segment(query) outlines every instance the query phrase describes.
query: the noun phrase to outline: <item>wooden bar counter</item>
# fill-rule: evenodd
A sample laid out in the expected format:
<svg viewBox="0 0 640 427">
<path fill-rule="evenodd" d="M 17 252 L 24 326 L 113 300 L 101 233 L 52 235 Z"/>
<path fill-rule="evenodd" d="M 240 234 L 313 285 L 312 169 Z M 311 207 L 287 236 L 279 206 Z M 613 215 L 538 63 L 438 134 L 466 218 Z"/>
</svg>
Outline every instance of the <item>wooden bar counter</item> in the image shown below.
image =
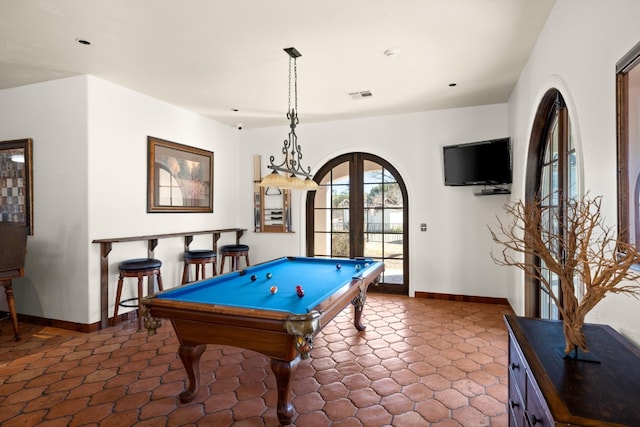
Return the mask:
<svg viewBox="0 0 640 427">
<path fill-rule="evenodd" d="M 108 258 L 111 251 L 113 243 L 119 243 L 141 241 L 147 241 L 147 258 L 154 258 L 154 251 L 160 239 L 167 238 L 184 237 L 184 250 L 187 251 L 195 235 L 211 234 L 213 238 L 213 245 L 212 249 L 217 252 L 217 243 L 223 233 L 235 233 L 235 240 L 237 245 L 246 229 L 236 228 L 228 228 L 226 229 L 220 229 L 197 231 L 191 231 L 150 235 L 97 239 L 93 240 L 92 243 L 100 244 L 100 286 L 101 290 L 100 297 L 101 310 L 100 329 L 108 327 L 108 312 L 109 302 L 108 298 L 109 288 L 108 278 L 109 270 L 109 262 Z"/>
</svg>

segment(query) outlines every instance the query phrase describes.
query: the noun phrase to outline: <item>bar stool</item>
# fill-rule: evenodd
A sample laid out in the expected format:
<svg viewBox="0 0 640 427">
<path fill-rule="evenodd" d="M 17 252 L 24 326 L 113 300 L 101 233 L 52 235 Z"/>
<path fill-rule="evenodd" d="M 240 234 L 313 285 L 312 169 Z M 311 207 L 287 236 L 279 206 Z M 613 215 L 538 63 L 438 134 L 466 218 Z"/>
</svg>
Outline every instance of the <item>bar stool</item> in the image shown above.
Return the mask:
<svg viewBox="0 0 640 427">
<path fill-rule="evenodd" d="M 188 251 L 185 251 L 183 256 L 184 260 L 184 264 L 182 281 L 182 285 L 187 284 L 189 277 L 189 265 L 195 265 L 195 281 L 200 280 L 200 275 L 203 280 L 206 276 L 206 264 L 212 264 L 212 277 L 217 274 L 216 268 L 217 256 L 216 252 L 212 250 L 192 250 Z"/>
<path fill-rule="evenodd" d="M 249 246 L 242 244 L 234 244 L 232 245 L 226 245 L 221 247 L 221 252 L 222 256 L 220 268 L 220 274 L 223 273 L 225 261 L 228 256 L 230 259 L 230 271 L 234 271 L 238 269 L 238 261 L 240 257 L 244 256 L 245 260 L 246 266 L 250 266 L 249 255 Z"/>
<path fill-rule="evenodd" d="M 118 312 L 119 306 L 126 307 L 137 307 L 138 326 L 138 330 L 142 329 L 142 302 L 143 293 L 142 289 L 143 277 L 147 277 L 148 295 L 153 294 L 153 276 L 157 277 L 159 291 L 163 291 L 162 279 L 160 269 L 162 263 L 160 260 L 151 258 L 141 258 L 122 261 L 119 265 L 120 274 L 118 281 L 113 321 L 114 327 L 118 321 Z M 138 282 L 137 297 L 131 298 L 121 301 L 120 300 L 122 294 L 123 280 L 126 277 L 138 277 Z M 137 299 L 137 304 L 131 304 L 129 303 Z"/>
</svg>

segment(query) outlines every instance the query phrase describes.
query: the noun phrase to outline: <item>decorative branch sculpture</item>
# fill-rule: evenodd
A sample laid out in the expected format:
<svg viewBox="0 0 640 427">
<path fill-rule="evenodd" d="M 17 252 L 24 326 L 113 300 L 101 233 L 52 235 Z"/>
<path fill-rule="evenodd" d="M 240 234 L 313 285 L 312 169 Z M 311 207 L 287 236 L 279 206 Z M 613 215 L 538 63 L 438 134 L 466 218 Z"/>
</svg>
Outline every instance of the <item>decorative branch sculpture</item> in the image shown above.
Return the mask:
<svg viewBox="0 0 640 427">
<path fill-rule="evenodd" d="M 536 198 L 530 205 L 520 201 L 505 205 L 505 210 L 512 220 L 506 224 L 498 218 L 496 232 L 489 227 L 493 241 L 504 247 L 499 257 L 491 254 L 493 261 L 499 265 L 516 267 L 539 280 L 557 307 L 563 321 L 563 330 L 565 337 L 565 354 L 577 353 L 577 349 L 588 351 L 585 337 L 582 330 L 586 314 L 609 293 L 624 294 L 639 298 L 640 286 L 637 282 L 640 277 L 640 272 L 630 268 L 640 262 L 640 255 L 634 246 L 617 239 L 612 228 L 605 225 L 601 210 L 602 197 L 589 198 L 586 194 L 581 200 L 570 200 L 562 210 L 549 202 L 560 199 L 555 194 L 542 199 Z M 545 268 L 558 276 L 560 295 L 556 294 L 553 285 L 543 273 Z M 540 261 L 539 266 L 527 262 L 527 255 L 537 257 Z M 514 253 L 525 254 L 524 259 L 514 258 Z"/>
</svg>

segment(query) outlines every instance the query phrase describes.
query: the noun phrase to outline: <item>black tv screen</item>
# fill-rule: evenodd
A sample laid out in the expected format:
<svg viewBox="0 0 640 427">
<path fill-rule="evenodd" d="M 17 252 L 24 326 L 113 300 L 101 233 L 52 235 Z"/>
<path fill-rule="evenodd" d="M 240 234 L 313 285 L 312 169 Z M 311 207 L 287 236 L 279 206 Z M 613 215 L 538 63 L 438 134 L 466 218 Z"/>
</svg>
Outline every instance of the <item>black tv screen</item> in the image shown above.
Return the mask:
<svg viewBox="0 0 640 427">
<path fill-rule="evenodd" d="M 510 138 L 496 139 L 464 144 L 452 145 L 443 147 L 444 170 L 444 181 L 447 186 L 482 185 L 498 185 L 512 183 L 511 154 Z"/>
</svg>

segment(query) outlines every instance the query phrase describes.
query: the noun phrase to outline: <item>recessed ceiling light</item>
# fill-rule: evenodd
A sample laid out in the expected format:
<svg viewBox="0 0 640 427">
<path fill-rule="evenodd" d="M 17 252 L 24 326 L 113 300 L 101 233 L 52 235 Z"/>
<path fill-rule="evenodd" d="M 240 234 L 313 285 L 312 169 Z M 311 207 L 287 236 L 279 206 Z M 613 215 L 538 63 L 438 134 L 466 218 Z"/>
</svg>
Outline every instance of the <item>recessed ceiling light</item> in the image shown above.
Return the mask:
<svg viewBox="0 0 640 427">
<path fill-rule="evenodd" d="M 91 42 L 85 39 L 77 38 L 75 41 L 80 44 L 85 45 L 91 45 Z"/>
<path fill-rule="evenodd" d="M 372 97 L 372 92 L 367 90 L 364 91 L 352 92 L 348 94 L 354 99 L 360 99 L 365 98 Z"/>
<path fill-rule="evenodd" d="M 450 82 L 449 87 L 453 87 L 457 86 L 457 83 L 451 83 Z"/>
<path fill-rule="evenodd" d="M 240 110 L 236 108 L 231 108 L 231 111 L 236 112 L 238 112 Z"/>
<path fill-rule="evenodd" d="M 397 55 L 399 53 L 399 49 L 394 47 L 395 48 L 390 48 L 384 51 L 384 55 L 388 57 Z"/>
</svg>

